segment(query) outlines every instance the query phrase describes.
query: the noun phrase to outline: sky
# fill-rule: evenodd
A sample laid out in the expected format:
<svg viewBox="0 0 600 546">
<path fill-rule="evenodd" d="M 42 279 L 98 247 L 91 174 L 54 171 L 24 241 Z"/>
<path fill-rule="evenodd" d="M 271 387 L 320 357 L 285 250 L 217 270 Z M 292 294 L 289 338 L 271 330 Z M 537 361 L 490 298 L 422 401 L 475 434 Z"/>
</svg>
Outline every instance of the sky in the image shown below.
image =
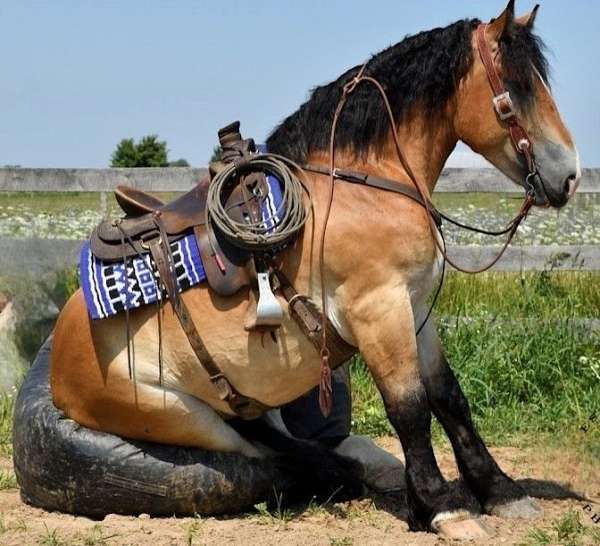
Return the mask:
<svg viewBox="0 0 600 546">
<path fill-rule="evenodd" d="M 335 79 L 340 73 L 406 36 L 469 16 L 486 20 L 499 14 L 506 2 L 493 0 L 257 0 L 249 1 L 70 0 L 27 1 L 0 0 L 0 165 L 20 165 L 24 167 L 107 167 L 116 144 L 123 138 L 157 134 L 168 143 L 170 159 L 185 158 L 194 166 L 205 166 L 216 140 L 217 129 L 239 118 L 244 135 L 261 142 L 281 119 L 290 114 L 306 99 L 311 88 Z M 600 83 L 598 53 L 600 46 L 600 2 L 588 0 L 540 0 L 541 6 L 535 25 L 550 49 L 553 91 L 562 115 L 573 134 L 585 167 L 600 167 Z M 477 166 L 482 162 L 463 146 L 452 159 L 451 165 Z M 534 1 L 517 0 L 517 16 L 532 9 Z"/>
</svg>

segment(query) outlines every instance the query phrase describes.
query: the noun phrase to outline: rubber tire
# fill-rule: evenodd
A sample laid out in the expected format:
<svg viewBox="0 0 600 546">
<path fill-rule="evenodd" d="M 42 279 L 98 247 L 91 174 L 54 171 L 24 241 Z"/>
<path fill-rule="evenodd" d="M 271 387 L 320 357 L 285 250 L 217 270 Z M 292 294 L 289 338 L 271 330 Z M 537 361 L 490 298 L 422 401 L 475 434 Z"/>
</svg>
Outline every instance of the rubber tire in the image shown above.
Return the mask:
<svg viewBox="0 0 600 546">
<path fill-rule="evenodd" d="M 211 515 L 239 513 L 267 499 L 275 491 L 284 491 L 293 485 L 283 469 L 278 468 L 276 458 L 252 459 L 236 454 L 212 452 L 123 439 L 114 435 L 90 430 L 65 417 L 53 404 L 50 391 L 49 378 L 51 337 L 41 348 L 21 388 L 16 402 L 13 433 L 14 467 L 23 502 L 40 508 L 101 518 L 110 513 L 134 515 L 145 513 L 152 515 Z"/>
</svg>

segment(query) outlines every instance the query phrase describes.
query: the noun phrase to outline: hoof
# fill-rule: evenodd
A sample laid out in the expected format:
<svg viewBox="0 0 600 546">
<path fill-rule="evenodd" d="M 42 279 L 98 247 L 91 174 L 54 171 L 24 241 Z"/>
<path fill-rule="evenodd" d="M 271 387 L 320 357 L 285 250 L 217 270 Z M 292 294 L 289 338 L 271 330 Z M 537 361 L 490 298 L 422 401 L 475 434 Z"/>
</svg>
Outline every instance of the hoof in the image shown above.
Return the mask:
<svg viewBox="0 0 600 546">
<path fill-rule="evenodd" d="M 490 538 L 494 534 L 492 529 L 479 518 L 470 513 L 458 512 L 446 512 L 437 515 L 433 520 L 431 524 L 432 530 L 444 538 L 455 540 L 474 540 Z"/>
<path fill-rule="evenodd" d="M 534 500 L 527 496 L 520 499 L 491 506 L 486 506 L 486 511 L 488 514 L 507 519 L 535 519 L 543 516 L 543 508 Z"/>
</svg>

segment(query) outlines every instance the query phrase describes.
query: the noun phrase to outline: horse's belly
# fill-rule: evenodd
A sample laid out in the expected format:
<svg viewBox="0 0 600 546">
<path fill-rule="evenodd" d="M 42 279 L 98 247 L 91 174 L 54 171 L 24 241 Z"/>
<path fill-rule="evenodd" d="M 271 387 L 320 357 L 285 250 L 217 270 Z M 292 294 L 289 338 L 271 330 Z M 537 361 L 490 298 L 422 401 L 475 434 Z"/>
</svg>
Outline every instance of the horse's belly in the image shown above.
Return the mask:
<svg viewBox="0 0 600 546">
<path fill-rule="evenodd" d="M 238 349 L 235 359 L 231 359 L 224 367 L 234 383 L 240 385 L 240 390 L 245 389 L 245 394 L 258 399 L 269 405 L 278 406 L 291 401 L 307 391 L 318 383 L 320 360 L 316 349 L 296 325 L 288 320 L 275 335 L 276 342 L 269 334 L 251 333 L 247 335 L 246 343 Z"/>
<path fill-rule="evenodd" d="M 243 292 L 229 298 L 219 298 L 203 286 L 184 293 L 184 298 L 197 329 L 213 359 L 234 387 L 241 393 L 271 406 L 280 406 L 302 395 L 318 383 L 320 360 L 316 349 L 286 312 L 283 324 L 275 333 L 275 340 L 269 333 L 247 332 L 244 327 L 248 310 L 247 294 Z M 165 388 L 189 394 L 208 403 L 220 412 L 229 413 L 229 406 L 219 399 L 206 371 L 199 362 L 169 304 L 163 307 L 161 326 L 162 340 L 162 383 Z M 129 366 L 127 350 L 126 318 L 121 315 L 98 321 L 81 320 L 86 309 L 80 305 L 75 316 L 64 317 L 69 324 L 64 325 L 64 338 L 73 328 L 73 323 L 85 322 L 92 329 L 93 347 L 88 350 L 95 363 L 91 368 L 104 370 L 102 383 L 98 383 L 97 389 L 113 388 L 117 384 L 129 384 Z M 158 385 L 160 376 L 159 361 L 159 326 L 155 309 L 149 306 L 130 313 L 131 353 L 135 380 L 143 384 Z M 74 347 L 70 347 L 69 352 L 81 352 Z M 285 310 L 287 305 L 280 299 Z"/>
<path fill-rule="evenodd" d="M 274 333 L 247 332 L 244 328 L 249 305 L 244 293 L 225 299 L 221 301 L 204 289 L 190 291 L 186 299 L 198 331 L 213 359 L 234 387 L 241 393 L 271 406 L 279 406 L 295 399 L 309 390 L 318 383 L 320 362 L 317 350 L 286 311 L 282 326 Z M 164 324 L 165 384 L 171 388 L 191 394 L 210 403 L 214 407 L 222 411 L 228 409 L 218 398 L 206 372 L 199 363 L 177 321 L 168 310 Z M 143 353 L 149 357 L 158 351 L 155 323 L 148 329 L 147 324 L 137 333 L 145 336 Z M 154 357 L 153 366 L 145 369 L 156 378 L 157 371 Z M 280 299 L 285 310 L 287 305 Z"/>
</svg>

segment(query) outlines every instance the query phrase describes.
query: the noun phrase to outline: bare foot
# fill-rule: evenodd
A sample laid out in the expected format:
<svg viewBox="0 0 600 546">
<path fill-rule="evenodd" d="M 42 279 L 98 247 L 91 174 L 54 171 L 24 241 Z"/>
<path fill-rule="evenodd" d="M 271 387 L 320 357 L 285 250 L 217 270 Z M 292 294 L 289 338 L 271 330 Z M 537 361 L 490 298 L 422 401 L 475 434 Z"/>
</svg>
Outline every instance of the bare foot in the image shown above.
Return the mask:
<svg viewBox="0 0 600 546">
<path fill-rule="evenodd" d="M 479 518 L 467 512 L 445 512 L 437 515 L 433 520 L 431 524 L 432 529 L 441 536 L 449 539 L 458 540 L 473 540 L 490 538 L 493 534 L 493 530 Z"/>
<path fill-rule="evenodd" d="M 527 496 L 520 499 L 492 506 L 486 506 L 486 512 L 497 517 L 508 519 L 535 519 L 543 516 L 543 508 L 534 500 L 528 496 Z"/>
</svg>

